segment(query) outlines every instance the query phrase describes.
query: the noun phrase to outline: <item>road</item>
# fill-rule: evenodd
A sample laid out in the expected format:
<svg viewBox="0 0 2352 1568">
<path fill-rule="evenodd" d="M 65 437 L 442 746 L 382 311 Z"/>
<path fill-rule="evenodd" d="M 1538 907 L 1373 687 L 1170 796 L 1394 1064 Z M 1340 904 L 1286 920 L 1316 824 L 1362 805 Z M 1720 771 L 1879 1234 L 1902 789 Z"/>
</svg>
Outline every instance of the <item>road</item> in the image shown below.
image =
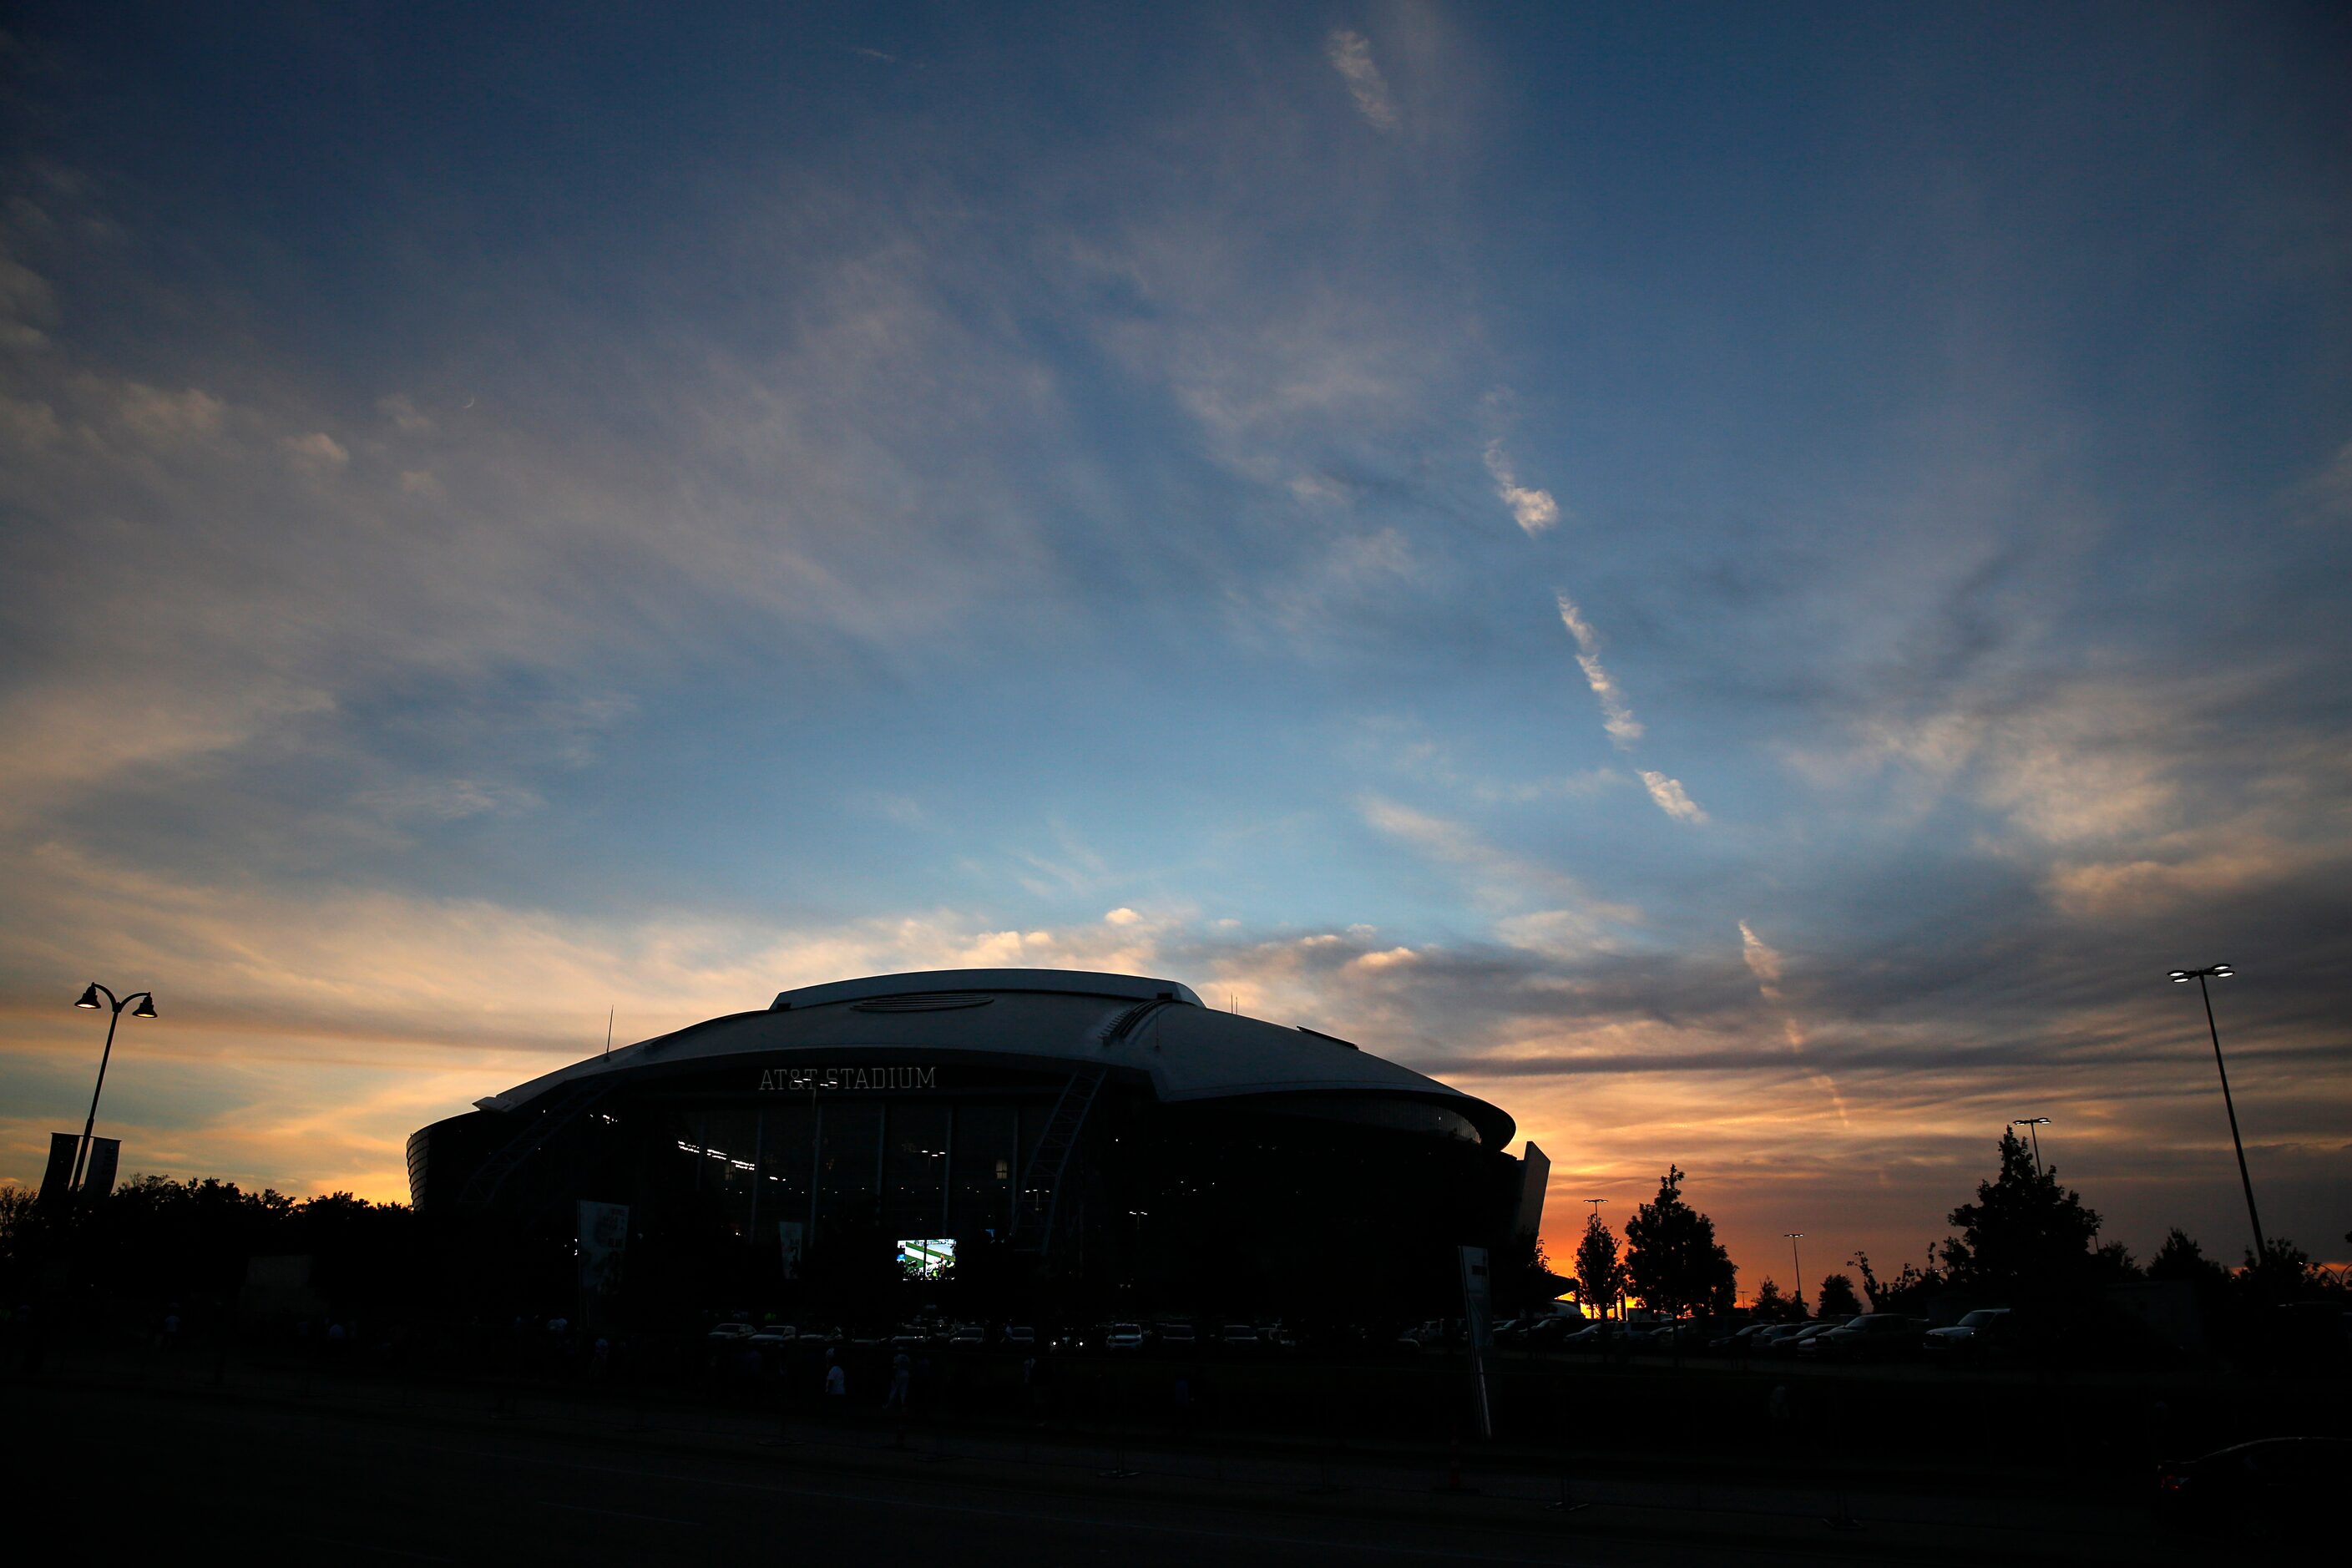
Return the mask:
<svg viewBox="0 0 2352 1568">
<path fill-rule="evenodd" d="M 1832 1532 L 1819 1519 L 1790 1517 L 1759 1536 L 1753 1521 L 1646 1515 L 1631 1522 L 1552 1510 L 1527 1499 L 1256 1494 L 1237 1503 L 1205 1489 L 1153 1489 L 1154 1477 L 1105 1478 L 1086 1468 L 1048 1478 L 1010 1474 L 983 1459 L 927 1463 L 920 1446 L 898 1453 L 882 1434 L 845 1465 L 840 1445 L 730 1443 L 684 1448 L 611 1426 L 569 1431 L 361 1407 L 209 1398 L 181 1390 L 11 1387 L 16 1539 L 66 1542 L 87 1521 L 86 1554 L 131 1562 L 152 1554 L 255 1563 L 930 1563 L 1029 1568 L 1066 1565 L 1483 1563 L 1579 1565 L 1769 1564 L 1916 1561 L 1925 1542 L 1915 1530 Z"/>
</svg>

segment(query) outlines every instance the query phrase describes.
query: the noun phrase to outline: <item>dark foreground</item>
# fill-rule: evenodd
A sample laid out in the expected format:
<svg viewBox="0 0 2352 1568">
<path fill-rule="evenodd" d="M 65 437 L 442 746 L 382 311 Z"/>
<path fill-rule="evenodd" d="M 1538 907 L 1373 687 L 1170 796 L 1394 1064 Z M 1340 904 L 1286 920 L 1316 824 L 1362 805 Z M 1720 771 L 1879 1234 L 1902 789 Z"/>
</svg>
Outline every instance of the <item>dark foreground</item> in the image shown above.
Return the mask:
<svg viewBox="0 0 2352 1568">
<path fill-rule="evenodd" d="M 1884 1473 L 1830 1482 L 1628 1463 L 1573 1474 L 1507 1452 L 1391 1447 L 1332 1454 L 1271 1445 L 940 1432 L 863 1413 L 844 1425 L 787 1424 L 761 1413 L 418 1395 L 357 1381 L 214 1390 L 202 1379 L 124 1378 L 97 1368 L 8 1388 L 18 1542 L 82 1541 L 103 1557 L 242 1562 L 718 1563 L 764 1561 L 1007 1565 L 1459 1562 L 1593 1564 L 2167 1561 L 2173 1543 L 2139 1510 L 1979 1476 Z"/>
</svg>

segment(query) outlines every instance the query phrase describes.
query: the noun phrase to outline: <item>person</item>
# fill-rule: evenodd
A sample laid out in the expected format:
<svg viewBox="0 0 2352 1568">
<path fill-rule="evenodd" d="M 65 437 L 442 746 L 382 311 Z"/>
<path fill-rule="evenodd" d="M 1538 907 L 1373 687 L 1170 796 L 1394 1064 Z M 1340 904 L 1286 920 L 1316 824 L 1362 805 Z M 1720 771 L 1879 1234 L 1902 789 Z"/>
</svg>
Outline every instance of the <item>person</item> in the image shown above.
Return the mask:
<svg viewBox="0 0 2352 1568">
<path fill-rule="evenodd" d="M 824 1383 L 824 1406 L 829 1418 L 837 1419 L 845 1405 L 847 1384 L 845 1371 L 836 1355 L 829 1357 Z"/>
<path fill-rule="evenodd" d="M 895 1407 L 903 1413 L 908 1409 L 912 1376 L 912 1361 L 908 1352 L 902 1349 L 894 1355 L 892 1376 L 885 1405 L 886 1409 Z"/>
</svg>

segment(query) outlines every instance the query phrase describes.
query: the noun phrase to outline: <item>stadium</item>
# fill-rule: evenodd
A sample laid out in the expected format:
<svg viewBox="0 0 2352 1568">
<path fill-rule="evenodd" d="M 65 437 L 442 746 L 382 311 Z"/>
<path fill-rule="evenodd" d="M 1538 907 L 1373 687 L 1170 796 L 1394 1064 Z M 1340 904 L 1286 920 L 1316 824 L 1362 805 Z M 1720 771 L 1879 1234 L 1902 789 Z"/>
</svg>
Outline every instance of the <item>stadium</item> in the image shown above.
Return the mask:
<svg viewBox="0 0 2352 1568">
<path fill-rule="evenodd" d="M 726 1016 L 579 1062 L 478 1102 L 475 1111 L 420 1129 L 407 1145 L 412 1200 L 426 1215 L 467 1212 L 548 1227 L 626 1205 L 619 1234 L 634 1256 L 732 1255 L 753 1281 L 790 1286 L 888 1248 L 905 1273 L 974 1275 L 982 1258 L 996 1279 L 1150 1309 L 1317 1310 L 1341 1301 L 1436 1300 L 1454 1279 L 1454 1247 L 1532 1237 L 1541 1215 L 1544 1156 L 1511 1157 L 1514 1121 L 1499 1108 L 1324 1034 L 1208 1009 L 1187 986 L 1167 980 L 1052 970 L 971 970 L 877 976 L 784 991 L 766 1009 Z"/>
</svg>

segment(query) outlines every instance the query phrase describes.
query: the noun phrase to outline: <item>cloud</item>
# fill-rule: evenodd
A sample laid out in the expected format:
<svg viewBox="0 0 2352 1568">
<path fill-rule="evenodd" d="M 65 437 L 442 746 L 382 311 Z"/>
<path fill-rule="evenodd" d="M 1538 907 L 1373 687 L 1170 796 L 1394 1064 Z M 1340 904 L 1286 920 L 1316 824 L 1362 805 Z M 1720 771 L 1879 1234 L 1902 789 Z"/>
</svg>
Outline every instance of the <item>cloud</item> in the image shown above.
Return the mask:
<svg viewBox="0 0 2352 1568">
<path fill-rule="evenodd" d="M 538 793 L 523 786 L 463 778 L 435 780 L 419 778 L 383 789 L 365 792 L 356 797 L 359 804 L 392 817 L 417 817 L 448 823 L 482 815 L 509 815 L 540 808 L 545 802 Z"/>
<path fill-rule="evenodd" d="M 1522 530 L 1534 538 L 1559 521 L 1562 510 L 1549 491 L 1521 487 L 1499 438 L 1489 441 L 1485 450 L 1485 463 L 1496 484 L 1497 496 L 1503 500 Z"/>
<path fill-rule="evenodd" d="M 376 405 L 378 411 L 390 420 L 400 434 L 414 437 L 430 433 L 436 428 L 436 422 L 418 409 L 412 399 L 404 394 L 393 394 L 379 399 Z"/>
<path fill-rule="evenodd" d="M 1665 815 L 1676 820 L 1703 825 L 1708 820 L 1707 815 L 1687 794 L 1680 782 L 1654 770 L 1639 770 L 1639 773 L 1652 799 Z"/>
<path fill-rule="evenodd" d="M 2301 505 L 2304 521 L 2315 523 L 2340 523 L 2352 521 L 2352 441 L 2345 442 L 2324 468 L 2295 488 L 2291 498 Z"/>
<path fill-rule="evenodd" d="M 152 445 L 174 445 L 217 436 L 224 426 L 226 405 L 220 398 L 194 387 L 173 394 L 135 382 L 124 382 L 113 390 L 114 412 L 122 427 Z"/>
<path fill-rule="evenodd" d="M 1742 941 L 1743 959 L 1768 999 L 1777 999 L 1783 971 L 1782 960 L 1778 952 L 1768 945 L 1759 937 L 1745 919 L 1737 923 Z"/>
<path fill-rule="evenodd" d="M 1369 40 L 1364 36 L 1350 29 L 1336 28 L 1326 38 L 1326 57 L 1346 83 L 1359 110 L 1366 122 L 1385 132 L 1398 130 L 1402 118 L 1385 80 L 1373 59 Z"/>
<path fill-rule="evenodd" d="M 341 468 L 348 462 L 349 453 L 342 445 L 323 432 L 314 432 L 299 437 L 287 438 L 283 445 L 298 462 L 322 470 Z"/>
<path fill-rule="evenodd" d="M 1103 918 L 1104 923 L 1115 926 L 1130 926 L 1139 923 L 1142 917 L 1133 909 L 1123 906 L 1107 912 Z"/>
<path fill-rule="evenodd" d="M 1599 640 L 1593 629 L 1574 603 L 1564 594 L 1556 596 L 1560 618 L 1577 642 L 1577 659 L 1604 714 L 1604 728 L 1619 749 L 1629 752 L 1644 732 L 1643 725 L 1634 718 L 1621 691 L 1599 658 Z"/>
</svg>

